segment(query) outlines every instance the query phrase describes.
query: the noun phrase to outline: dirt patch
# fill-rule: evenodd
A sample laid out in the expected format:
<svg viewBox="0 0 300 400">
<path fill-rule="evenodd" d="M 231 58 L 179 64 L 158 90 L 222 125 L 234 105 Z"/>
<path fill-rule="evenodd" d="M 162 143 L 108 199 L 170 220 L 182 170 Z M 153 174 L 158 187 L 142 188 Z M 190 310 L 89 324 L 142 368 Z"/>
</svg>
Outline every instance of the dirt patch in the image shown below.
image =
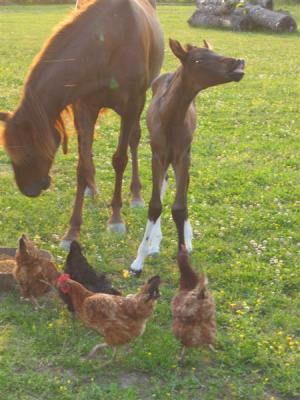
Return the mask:
<svg viewBox="0 0 300 400">
<path fill-rule="evenodd" d="M 138 372 L 131 372 L 129 373 L 125 373 L 121 374 L 120 379 L 120 386 L 125 389 L 126 389 L 133 386 L 135 387 L 139 387 L 141 389 L 150 385 L 150 376 L 144 373 Z"/>
</svg>

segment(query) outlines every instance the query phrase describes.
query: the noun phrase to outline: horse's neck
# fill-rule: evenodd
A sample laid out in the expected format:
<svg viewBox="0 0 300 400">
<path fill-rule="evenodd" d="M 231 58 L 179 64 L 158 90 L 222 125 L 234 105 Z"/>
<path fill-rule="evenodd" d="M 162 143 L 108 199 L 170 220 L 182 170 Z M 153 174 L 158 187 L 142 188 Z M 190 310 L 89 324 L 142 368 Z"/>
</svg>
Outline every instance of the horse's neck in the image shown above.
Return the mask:
<svg viewBox="0 0 300 400">
<path fill-rule="evenodd" d="M 63 101 L 58 95 L 54 95 L 54 92 L 45 88 L 40 87 L 36 87 L 30 84 L 26 84 L 25 90 L 23 98 L 20 104 L 19 109 L 21 113 L 28 117 L 31 116 L 31 120 L 32 119 L 38 124 L 39 121 L 45 122 L 46 119 L 50 124 L 54 123 L 60 114 L 66 106 Z"/>
<path fill-rule="evenodd" d="M 175 71 L 170 80 L 165 90 L 161 104 L 161 114 L 163 117 L 165 125 L 170 122 L 173 124 L 183 122 L 190 106 L 197 94 L 197 91 L 186 82 L 185 81 L 182 72 L 182 66 Z"/>
</svg>

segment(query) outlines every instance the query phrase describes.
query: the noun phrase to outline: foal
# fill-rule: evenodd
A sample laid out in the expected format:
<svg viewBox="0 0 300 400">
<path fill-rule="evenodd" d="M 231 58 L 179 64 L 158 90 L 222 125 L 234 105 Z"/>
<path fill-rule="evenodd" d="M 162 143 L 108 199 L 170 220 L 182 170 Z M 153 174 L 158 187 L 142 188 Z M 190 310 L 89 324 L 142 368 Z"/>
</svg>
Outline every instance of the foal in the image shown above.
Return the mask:
<svg viewBox="0 0 300 400">
<path fill-rule="evenodd" d="M 180 67 L 173 73 L 166 73 L 157 78 L 152 84 L 153 98 L 147 114 L 147 123 L 150 135 L 152 154 L 152 195 L 149 205 L 148 220 L 143 240 L 139 247 L 137 257 L 131 266 L 131 273 L 138 275 L 142 272 L 144 259 L 151 253 L 158 252 L 161 239 L 160 218 L 162 207 L 162 199 L 166 185 L 166 175 L 168 167 L 171 163 L 175 173 L 176 183 L 176 195 L 172 210 L 172 215 L 177 227 L 178 237 L 178 249 L 184 244 L 190 252 L 192 248 L 192 230 L 188 219 L 187 206 L 187 193 L 189 181 L 190 152 L 193 135 L 196 127 L 196 113 L 194 99 L 199 92 L 209 87 L 233 81 L 240 81 L 244 74 L 244 61 L 237 59 L 221 56 L 212 51 L 207 42 L 204 40 L 204 48 L 198 48 L 189 44 L 185 50 L 178 41 L 170 39 L 169 42 L 171 50 L 181 63 Z"/>
</svg>

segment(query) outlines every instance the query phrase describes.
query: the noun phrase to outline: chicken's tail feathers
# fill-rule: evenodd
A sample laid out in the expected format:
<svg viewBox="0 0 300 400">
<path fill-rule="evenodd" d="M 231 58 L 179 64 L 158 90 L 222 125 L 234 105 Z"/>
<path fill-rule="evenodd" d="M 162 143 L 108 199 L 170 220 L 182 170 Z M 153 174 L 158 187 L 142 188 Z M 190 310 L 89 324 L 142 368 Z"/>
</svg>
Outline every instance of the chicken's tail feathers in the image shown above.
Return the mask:
<svg viewBox="0 0 300 400">
<path fill-rule="evenodd" d="M 155 275 L 147 281 L 146 286 L 146 292 L 148 295 L 148 297 L 146 301 L 153 300 L 154 300 L 160 297 L 159 287 L 161 282 L 160 276 L 159 275 Z"/>
</svg>

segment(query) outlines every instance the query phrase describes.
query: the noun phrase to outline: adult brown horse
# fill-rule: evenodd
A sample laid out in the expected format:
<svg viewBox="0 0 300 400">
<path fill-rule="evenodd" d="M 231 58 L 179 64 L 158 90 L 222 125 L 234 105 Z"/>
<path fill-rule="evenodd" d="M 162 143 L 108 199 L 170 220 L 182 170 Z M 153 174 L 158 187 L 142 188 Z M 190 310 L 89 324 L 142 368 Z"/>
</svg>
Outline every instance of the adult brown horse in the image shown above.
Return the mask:
<svg viewBox="0 0 300 400">
<path fill-rule="evenodd" d="M 28 196 L 35 197 L 50 186 L 49 172 L 60 143 L 66 148 L 66 135 L 61 115 L 62 111 L 71 105 L 73 110 L 74 122 L 78 135 L 78 145 L 79 159 L 77 171 L 77 189 L 74 208 L 69 227 L 62 243 L 66 248 L 72 240 L 78 238 L 82 221 L 82 211 L 85 187 L 89 187 L 95 192 L 95 170 L 92 158 L 92 146 L 95 123 L 101 108 L 112 108 L 122 117 L 118 145 L 112 161 L 115 172 L 115 186 L 111 204 L 112 214 L 109 223 L 111 229 L 117 231 L 125 231 L 125 226 L 121 216 L 122 199 L 121 195 L 123 174 L 128 160 L 127 151 L 130 144 L 132 159 L 132 178 L 131 187 L 133 204 L 141 202 L 137 152 L 140 136 L 140 116 L 144 106 L 146 91 L 155 77 L 159 74 L 163 58 L 163 34 L 156 15 L 155 6 L 152 0 L 99 0 L 88 3 L 70 16 L 68 20 L 53 33 L 33 63 L 26 81 L 23 96 L 14 114 L 0 113 L 0 119 L 5 122 L 4 139 L 5 147 L 11 159 L 17 184 L 21 192 Z"/>
</svg>

